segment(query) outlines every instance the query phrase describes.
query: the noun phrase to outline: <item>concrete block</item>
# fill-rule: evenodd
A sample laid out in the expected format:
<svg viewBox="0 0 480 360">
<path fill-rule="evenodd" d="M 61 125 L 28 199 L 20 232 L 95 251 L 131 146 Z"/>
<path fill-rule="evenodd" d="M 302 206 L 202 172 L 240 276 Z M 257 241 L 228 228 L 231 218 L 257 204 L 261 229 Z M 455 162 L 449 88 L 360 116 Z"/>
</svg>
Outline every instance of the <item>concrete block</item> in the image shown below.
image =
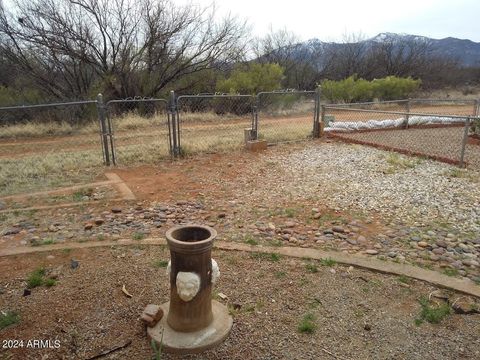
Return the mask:
<svg viewBox="0 0 480 360">
<path fill-rule="evenodd" d="M 252 151 L 261 151 L 267 149 L 267 142 L 264 140 L 250 140 L 252 141 L 247 141 L 246 146 L 247 150 Z"/>
</svg>

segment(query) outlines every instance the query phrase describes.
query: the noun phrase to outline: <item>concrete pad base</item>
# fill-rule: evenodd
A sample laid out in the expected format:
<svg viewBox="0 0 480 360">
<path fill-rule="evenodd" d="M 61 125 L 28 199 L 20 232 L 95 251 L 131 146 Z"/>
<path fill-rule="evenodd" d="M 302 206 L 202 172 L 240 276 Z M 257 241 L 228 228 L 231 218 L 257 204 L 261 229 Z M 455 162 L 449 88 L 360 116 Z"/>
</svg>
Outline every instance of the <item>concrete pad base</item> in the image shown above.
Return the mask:
<svg viewBox="0 0 480 360">
<path fill-rule="evenodd" d="M 267 149 L 268 143 L 267 145 L 267 141 L 263 140 L 250 140 L 252 141 L 247 141 L 246 146 L 247 150 L 252 151 L 261 151 Z"/>
<path fill-rule="evenodd" d="M 187 333 L 174 331 L 168 324 L 167 321 L 169 306 L 169 302 L 165 303 L 159 306 L 164 311 L 164 315 L 159 323 L 153 327 L 147 329 L 147 333 L 149 338 L 155 341 L 158 347 L 162 346 L 162 349 L 167 352 L 180 354 L 197 353 L 207 350 L 219 344 L 228 336 L 233 324 L 233 319 L 229 314 L 226 306 L 214 300 L 212 302 L 213 321 L 209 326 L 201 330 Z"/>
</svg>

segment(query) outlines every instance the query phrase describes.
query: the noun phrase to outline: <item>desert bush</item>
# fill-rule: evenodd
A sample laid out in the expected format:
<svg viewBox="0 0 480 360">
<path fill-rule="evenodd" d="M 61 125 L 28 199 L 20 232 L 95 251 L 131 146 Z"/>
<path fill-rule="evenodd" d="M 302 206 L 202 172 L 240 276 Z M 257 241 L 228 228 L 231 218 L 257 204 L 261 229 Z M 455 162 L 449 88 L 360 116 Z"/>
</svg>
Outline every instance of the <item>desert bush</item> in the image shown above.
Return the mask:
<svg viewBox="0 0 480 360">
<path fill-rule="evenodd" d="M 325 80 L 321 83 L 322 87 L 322 93 L 325 98 L 332 102 L 342 102 L 349 103 L 353 102 L 372 101 L 375 99 L 384 100 L 390 100 L 406 98 L 420 87 L 421 81 L 410 78 L 401 78 L 393 76 L 389 76 L 381 79 L 376 79 L 369 81 L 353 76 L 351 76 L 343 80 L 337 81 L 329 80 Z"/>
</svg>

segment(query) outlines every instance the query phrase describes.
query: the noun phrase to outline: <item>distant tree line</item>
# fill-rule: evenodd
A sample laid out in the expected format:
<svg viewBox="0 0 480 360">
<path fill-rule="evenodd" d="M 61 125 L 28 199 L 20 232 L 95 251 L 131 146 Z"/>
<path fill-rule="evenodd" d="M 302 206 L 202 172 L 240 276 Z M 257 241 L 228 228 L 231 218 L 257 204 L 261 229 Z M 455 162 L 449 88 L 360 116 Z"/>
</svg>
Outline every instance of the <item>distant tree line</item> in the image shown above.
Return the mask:
<svg viewBox="0 0 480 360">
<path fill-rule="evenodd" d="M 108 98 L 123 98 L 135 96 L 156 97 L 165 96 L 173 89 L 180 93 L 221 92 L 239 92 L 248 93 L 281 88 L 312 89 L 326 79 L 341 80 L 352 76 L 368 80 L 390 76 L 420 78 L 423 87 L 432 88 L 480 81 L 480 69 L 462 69 L 455 60 L 434 56 L 429 41 L 418 39 L 397 41 L 367 42 L 359 36 L 347 36 L 342 43 L 301 43 L 295 35 L 286 30 L 274 31 L 262 38 L 251 39 L 246 21 L 230 16 L 220 19 L 216 15 L 214 6 L 202 7 L 192 4 L 180 6 L 169 0 L 12 0 L 8 9 L 4 3 L 0 3 L 0 105 L 91 98 L 101 91 Z"/>
</svg>

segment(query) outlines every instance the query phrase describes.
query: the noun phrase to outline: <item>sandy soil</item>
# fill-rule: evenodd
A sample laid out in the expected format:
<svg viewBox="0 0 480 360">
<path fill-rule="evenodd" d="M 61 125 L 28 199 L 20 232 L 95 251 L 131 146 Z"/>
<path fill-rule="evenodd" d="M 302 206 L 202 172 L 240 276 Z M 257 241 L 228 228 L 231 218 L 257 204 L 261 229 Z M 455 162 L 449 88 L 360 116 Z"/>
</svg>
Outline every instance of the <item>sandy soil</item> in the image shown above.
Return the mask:
<svg viewBox="0 0 480 360">
<path fill-rule="evenodd" d="M 234 326 L 229 338 L 219 347 L 191 359 L 401 359 L 477 359 L 480 355 L 480 315 L 451 315 L 436 325 L 427 323 L 417 326 L 414 321 L 420 314 L 419 298 L 431 294 L 436 288 L 417 282 L 401 283 L 397 278 L 339 266 L 328 267 L 315 262 L 282 258 L 274 263 L 267 258 L 245 253 L 215 251 L 213 255 L 220 265 L 222 277 L 215 291 L 228 295 L 228 303 L 234 316 Z M 128 248 L 87 249 L 4 258 L 0 258 L 0 308 L 17 311 L 21 317 L 21 322 L 0 331 L 1 339 L 27 339 L 60 340 L 59 349 L 0 349 L 0 359 L 86 359 L 130 341 L 130 345 L 109 355 L 104 359 L 150 359 L 153 354 L 139 318 L 140 312 L 147 303 L 161 303 L 168 300 L 168 285 L 164 268 L 155 266 L 155 261 L 169 259 L 166 248 L 137 246 Z M 27 274 L 42 265 L 57 281 L 56 286 L 34 288 L 31 295 L 22 297 Z M 300 333 L 296 327 L 306 314 L 313 314 L 315 331 L 311 334 Z M 134 297 L 128 298 L 120 291 L 123 284 Z M 70 267 L 71 258 L 77 260 L 80 264 L 75 270 Z M 161 358 L 170 359 L 190 358 L 163 354 Z"/>
</svg>

